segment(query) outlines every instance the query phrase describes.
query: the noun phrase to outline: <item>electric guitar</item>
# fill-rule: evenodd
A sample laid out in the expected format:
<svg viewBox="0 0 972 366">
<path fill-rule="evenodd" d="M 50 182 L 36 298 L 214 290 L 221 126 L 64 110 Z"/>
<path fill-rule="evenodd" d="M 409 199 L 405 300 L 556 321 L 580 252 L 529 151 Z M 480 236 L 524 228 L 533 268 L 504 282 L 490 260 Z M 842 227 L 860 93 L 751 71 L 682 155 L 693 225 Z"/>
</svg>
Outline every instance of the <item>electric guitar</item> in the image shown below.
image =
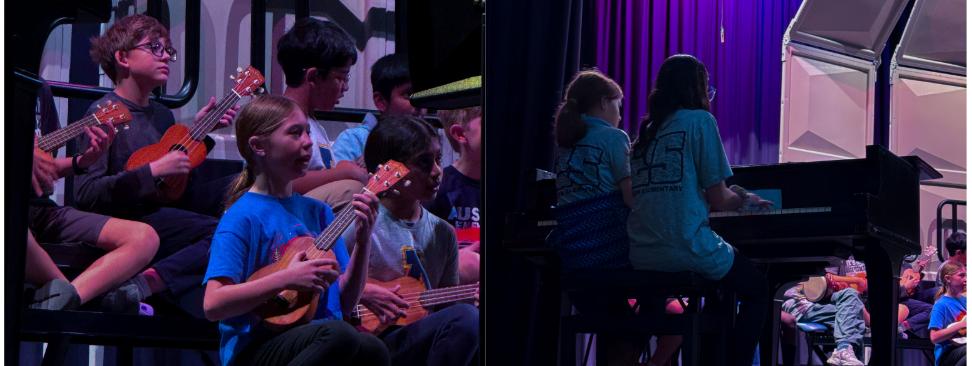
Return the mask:
<svg viewBox="0 0 972 366">
<path fill-rule="evenodd" d="M 359 303 L 350 315 L 351 321 L 359 331 L 377 335 L 394 325 L 404 326 L 415 322 L 428 315 L 429 309 L 433 306 L 452 302 L 475 298 L 479 291 L 479 283 L 427 290 L 423 281 L 407 276 L 388 282 L 383 282 L 369 278 L 368 283 L 376 284 L 385 288 L 391 289 L 401 285 L 398 294 L 411 306 L 404 310 L 408 316 L 388 323 L 381 323 L 376 315 Z"/>
<path fill-rule="evenodd" d="M 169 128 L 158 143 L 141 148 L 131 155 L 126 165 L 126 170 L 131 170 L 157 160 L 161 158 L 170 152 L 177 150 L 185 152 L 189 156 L 190 170 L 196 167 L 204 161 L 208 152 L 203 141 L 206 136 L 217 124 L 225 113 L 243 97 L 254 93 L 265 81 L 263 75 L 250 65 L 245 70 L 239 69 L 240 75 L 235 80 L 234 88 L 218 102 L 214 106 L 191 130 L 183 125 L 175 125 Z M 156 178 L 159 191 L 157 201 L 163 203 L 175 201 L 184 193 L 188 179 L 188 173 Z"/>
<path fill-rule="evenodd" d="M 276 262 L 260 269 L 248 278 L 248 282 L 263 278 L 287 268 L 294 257 L 304 250 L 308 260 L 319 259 L 336 259 L 331 249 L 337 240 L 356 217 L 353 205 L 348 204 L 338 213 L 333 221 L 322 232 L 318 237 L 303 236 L 294 238 L 284 245 L 285 250 Z M 280 332 L 296 326 L 309 323 L 316 312 L 320 296 L 308 291 L 285 290 L 256 308 L 253 313 L 264 320 L 261 323 L 272 331 Z M 377 195 L 393 188 L 409 171 L 404 165 L 390 159 L 386 164 L 380 166 L 363 191 L 370 191 Z M 406 179 L 404 186 L 410 184 Z"/>
<path fill-rule="evenodd" d="M 921 280 L 924 275 L 922 272 L 925 266 L 933 257 L 931 257 L 937 253 L 937 248 L 933 246 L 929 246 L 918 260 L 915 261 L 911 268 L 905 270 L 902 276 L 902 281 L 909 282 L 916 280 Z M 914 288 L 908 288 L 906 291 L 909 297 L 913 296 L 917 290 L 917 286 Z"/>
<path fill-rule="evenodd" d="M 99 109 L 92 114 L 72 123 L 67 126 L 37 138 L 36 143 L 37 148 L 47 153 L 51 153 L 61 147 L 68 141 L 84 133 L 84 127 L 92 127 L 110 122 L 114 123 L 117 131 L 119 125 L 129 122 L 132 118 L 130 111 L 123 104 L 118 102 L 108 101 L 104 107 L 98 106 Z M 123 128 L 128 129 L 127 124 Z"/>
</svg>

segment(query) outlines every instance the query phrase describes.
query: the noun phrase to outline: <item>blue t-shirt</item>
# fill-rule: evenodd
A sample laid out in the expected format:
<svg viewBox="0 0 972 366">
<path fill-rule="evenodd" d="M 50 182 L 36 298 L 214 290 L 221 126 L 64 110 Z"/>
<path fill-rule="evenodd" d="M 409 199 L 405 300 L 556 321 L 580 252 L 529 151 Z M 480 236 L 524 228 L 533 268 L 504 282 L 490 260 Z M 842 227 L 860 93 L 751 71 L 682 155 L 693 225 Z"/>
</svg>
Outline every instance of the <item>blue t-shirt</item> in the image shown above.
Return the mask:
<svg viewBox="0 0 972 366">
<path fill-rule="evenodd" d="M 631 245 L 630 258 L 634 268 L 667 272 L 690 271 L 696 272 L 711 280 L 719 280 L 728 272 L 734 257 L 732 247 L 710 229 L 708 222 L 709 209 L 704 190 L 731 176 L 732 172 L 722 144 L 715 118 L 704 110 L 683 110 L 678 111 L 661 123 L 655 138 L 648 147 L 632 152 L 631 161 L 633 208 L 628 220 L 628 231 Z"/>
<path fill-rule="evenodd" d="M 620 190 L 618 182 L 631 175 L 629 166 L 630 140 L 625 132 L 612 126 L 602 119 L 586 116 L 588 131 L 586 135 L 571 147 L 558 147 L 556 164 L 558 205 L 564 204 L 610 192 Z"/>
<path fill-rule="evenodd" d="M 928 329 L 944 329 L 958 320 L 959 315 L 965 313 L 967 308 L 967 298 L 963 296 L 957 299 L 947 296 L 942 296 L 934 305 L 932 310 Z M 946 340 L 936 344 L 934 352 L 935 356 L 935 365 L 938 366 L 940 357 L 947 351 L 957 347 L 952 344 L 950 340 Z"/>
<path fill-rule="evenodd" d="M 340 133 L 332 145 L 335 162 L 348 161 L 354 162 L 364 154 L 364 148 L 368 137 L 371 131 L 376 125 L 378 121 L 374 115 L 368 113 L 360 126 L 346 130 Z"/>
<path fill-rule="evenodd" d="M 287 198 L 279 198 L 261 194 L 247 192 L 223 214 L 213 238 L 209 265 L 205 277 L 204 284 L 214 277 L 226 277 L 238 284 L 244 282 L 256 271 L 279 260 L 291 239 L 301 236 L 316 236 L 335 219 L 331 208 L 322 202 L 295 194 Z M 219 326 L 221 334 L 220 356 L 224 366 L 232 366 L 235 357 L 254 339 L 268 333 L 267 329 L 259 324 L 261 319 L 251 313 L 221 320 Z M 335 281 L 322 294 L 314 320 L 319 321 L 335 319 L 341 320 L 339 282 Z M 349 261 L 349 255 L 342 239 L 338 238 L 332 249 L 343 273 Z"/>
</svg>

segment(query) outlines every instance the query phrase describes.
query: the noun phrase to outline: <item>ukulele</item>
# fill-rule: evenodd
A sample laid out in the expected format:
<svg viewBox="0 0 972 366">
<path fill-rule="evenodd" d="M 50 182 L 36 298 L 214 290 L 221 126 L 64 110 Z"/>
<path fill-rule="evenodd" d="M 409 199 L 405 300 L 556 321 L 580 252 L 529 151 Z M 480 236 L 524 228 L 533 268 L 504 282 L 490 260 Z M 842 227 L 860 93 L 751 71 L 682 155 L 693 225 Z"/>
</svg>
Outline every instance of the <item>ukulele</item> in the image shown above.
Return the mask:
<svg viewBox="0 0 972 366">
<path fill-rule="evenodd" d="M 911 268 L 905 270 L 902 276 L 902 280 L 909 282 L 922 279 L 924 275 L 922 272 L 925 266 L 937 252 L 937 247 L 929 246 L 919 259 L 915 261 Z M 917 290 L 917 286 L 906 290 L 907 294 L 909 297 L 913 296 Z"/>
<path fill-rule="evenodd" d="M 398 293 L 411 307 L 404 310 L 408 316 L 385 324 L 381 323 L 376 315 L 364 306 L 360 304 L 356 306 L 351 315 L 351 323 L 356 325 L 359 331 L 377 335 L 394 325 L 404 326 L 415 322 L 428 315 L 429 309 L 433 306 L 452 302 L 475 298 L 479 291 L 479 282 L 471 284 L 428 290 L 426 289 L 423 281 L 406 276 L 389 282 L 383 282 L 369 278 L 367 282 L 389 289 L 401 286 Z"/>
<path fill-rule="evenodd" d="M 337 240 L 356 217 L 353 205 L 347 204 L 336 216 L 332 223 L 326 227 L 318 237 L 305 236 L 295 237 L 285 244 L 281 257 L 274 263 L 262 268 L 249 277 L 246 281 L 252 281 L 263 278 L 287 268 L 294 256 L 305 250 L 307 260 L 320 259 L 336 259 L 331 249 Z M 320 296 L 308 291 L 285 290 L 256 308 L 253 313 L 261 318 L 264 326 L 275 332 L 281 332 L 295 326 L 309 323 L 316 312 Z M 403 164 L 390 159 L 386 164 L 380 166 L 363 191 L 370 191 L 377 195 L 389 190 L 409 172 Z M 404 186 L 410 184 L 406 179 Z"/>
<path fill-rule="evenodd" d="M 203 140 L 206 136 L 217 124 L 225 113 L 244 96 L 250 95 L 256 91 L 265 80 L 262 74 L 250 65 L 245 70 L 239 69 L 240 75 L 235 80 L 235 84 L 232 90 L 221 99 L 191 130 L 187 126 L 177 124 L 169 128 L 158 143 L 141 148 L 132 154 L 126 165 L 126 170 L 131 170 L 157 160 L 174 150 L 182 151 L 189 156 L 190 170 L 196 167 L 204 161 L 208 152 Z M 188 179 L 188 173 L 167 176 L 163 178 L 156 178 L 159 192 L 156 201 L 163 203 L 171 202 L 181 197 L 185 190 Z"/>
<path fill-rule="evenodd" d="M 105 107 L 97 106 L 99 109 L 92 114 L 72 123 L 67 126 L 37 138 L 35 147 L 49 154 L 62 146 L 68 141 L 84 133 L 84 127 L 92 127 L 110 122 L 114 123 L 116 126 L 115 130 L 118 131 L 117 125 L 127 123 L 132 119 L 130 111 L 121 103 L 108 101 Z M 127 124 L 123 128 L 128 129 Z"/>
</svg>

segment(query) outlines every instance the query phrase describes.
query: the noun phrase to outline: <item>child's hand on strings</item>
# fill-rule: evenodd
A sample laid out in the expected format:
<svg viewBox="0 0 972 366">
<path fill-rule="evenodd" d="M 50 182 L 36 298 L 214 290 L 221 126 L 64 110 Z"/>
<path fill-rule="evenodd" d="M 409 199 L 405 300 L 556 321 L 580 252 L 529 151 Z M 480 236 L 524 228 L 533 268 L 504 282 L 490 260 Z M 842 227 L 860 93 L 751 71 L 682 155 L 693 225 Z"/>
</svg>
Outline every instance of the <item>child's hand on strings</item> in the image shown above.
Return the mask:
<svg viewBox="0 0 972 366">
<path fill-rule="evenodd" d="M 213 131 L 231 126 L 232 122 L 241 106 L 237 105 L 228 110 L 222 117 L 218 123 L 213 127 Z M 210 102 L 197 113 L 194 119 L 194 123 L 199 124 L 215 105 L 215 98 L 212 96 Z"/>
<path fill-rule="evenodd" d="M 116 135 L 114 123 L 110 121 L 106 122 L 107 128 L 107 133 L 103 128 L 89 127 L 85 127 L 84 130 L 87 134 L 90 140 L 90 146 L 78 159 L 78 165 L 81 169 L 85 169 L 93 165 L 107 150 Z"/>
<path fill-rule="evenodd" d="M 179 174 L 187 174 L 190 169 L 190 163 L 188 155 L 184 152 L 180 150 L 172 150 L 161 158 L 149 164 L 150 170 L 153 177 L 162 177 Z"/>
<path fill-rule="evenodd" d="M 397 285 L 391 290 L 375 284 L 366 284 L 360 300 L 361 304 L 370 310 L 379 320 L 383 324 L 390 322 L 394 322 L 398 319 L 407 317 L 407 313 L 403 310 L 409 308 L 409 304 L 398 294 L 401 286 Z"/>
<path fill-rule="evenodd" d="M 355 194 L 351 203 L 355 209 L 355 215 L 357 216 L 355 220 L 356 227 L 355 234 L 355 239 L 356 245 L 368 245 L 370 242 L 370 237 L 372 232 L 373 226 L 378 214 L 378 198 L 371 192 L 369 191 L 362 194 Z"/>
<path fill-rule="evenodd" d="M 312 291 L 318 293 L 322 292 L 334 282 L 338 279 L 339 273 L 338 271 L 339 265 L 334 259 L 308 259 L 306 252 L 301 251 L 291 261 L 286 270 L 278 272 L 287 289 L 299 291 Z"/>
<path fill-rule="evenodd" d="M 37 196 L 43 196 L 46 191 L 53 191 L 54 183 L 58 178 L 57 167 L 51 155 L 36 147 L 36 136 L 35 138 L 35 144 L 32 171 L 32 187 Z"/>
</svg>

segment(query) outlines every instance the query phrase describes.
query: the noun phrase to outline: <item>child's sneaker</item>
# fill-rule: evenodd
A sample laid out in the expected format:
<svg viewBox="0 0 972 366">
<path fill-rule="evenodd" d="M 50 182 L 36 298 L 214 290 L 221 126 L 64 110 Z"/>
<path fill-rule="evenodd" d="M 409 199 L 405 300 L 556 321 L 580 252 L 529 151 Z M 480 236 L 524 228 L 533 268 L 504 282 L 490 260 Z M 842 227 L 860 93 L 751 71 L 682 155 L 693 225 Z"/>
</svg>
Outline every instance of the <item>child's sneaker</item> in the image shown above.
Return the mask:
<svg viewBox="0 0 972 366">
<path fill-rule="evenodd" d="M 29 306 L 30 308 L 50 310 L 76 310 L 80 305 L 80 297 L 76 289 L 70 282 L 60 279 L 56 279 L 49 282 L 42 287 L 37 289 Z"/>
<path fill-rule="evenodd" d="M 832 355 L 827 361 L 828 364 L 836 366 L 863 366 L 864 364 L 856 358 L 856 356 L 851 348 L 841 348 L 834 351 Z"/>
</svg>

